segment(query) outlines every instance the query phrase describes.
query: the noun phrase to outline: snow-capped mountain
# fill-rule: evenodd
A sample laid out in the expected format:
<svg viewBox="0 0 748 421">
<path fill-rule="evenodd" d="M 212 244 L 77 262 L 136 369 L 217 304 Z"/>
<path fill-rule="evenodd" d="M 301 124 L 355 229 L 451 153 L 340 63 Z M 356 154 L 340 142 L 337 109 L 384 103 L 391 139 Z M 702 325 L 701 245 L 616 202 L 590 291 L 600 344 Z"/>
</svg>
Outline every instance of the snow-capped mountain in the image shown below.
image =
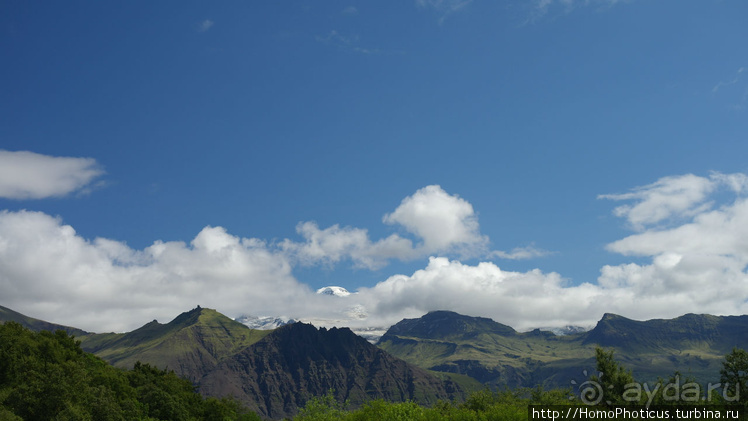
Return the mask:
<svg viewBox="0 0 748 421">
<path fill-rule="evenodd" d="M 344 297 L 351 295 L 349 291 L 342 287 L 336 286 L 327 286 L 322 288 L 321 288 L 316 291 L 317 294 Z"/>
<path fill-rule="evenodd" d="M 553 333 L 558 336 L 563 336 L 570 335 L 578 333 L 585 332 L 592 328 L 587 328 L 579 326 L 575 326 L 567 325 L 567 326 L 551 328 L 540 328 L 540 330 L 545 331 L 549 331 Z"/>
<path fill-rule="evenodd" d="M 291 324 L 300 321 L 306 323 L 310 323 L 316 326 L 328 326 L 347 327 L 351 321 L 358 321 L 365 320 L 368 316 L 365 308 L 359 304 L 354 304 L 342 310 L 338 317 L 328 318 L 301 318 L 297 320 L 284 317 L 273 317 L 267 316 L 261 317 L 250 315 L 243 315 L 234 319 L 237 321 L 253 329 L 266 330 L 270 330 L 287 324 Z M 381 336 L 387 331 L 387 327 L 369 327 L 361 328 L 351 327 L 352 331 L 372 343 L 376 343 Z M 343 287 L 335 286 L 327 286 L 317 290 L 316 294 L 337 297 L 347 297 L 356 294 L 350 292 Z"/>
<path fill-rule="evenodd" d="M 264 316 L 260 317 L 251 315 L 242 315 L 234 320 L 241 323 L 252 329 L 263 330 L 271 330 L 284 325 L 295 323 L 295 320 L 282 317 L 278 317 Z"/>
</svg>

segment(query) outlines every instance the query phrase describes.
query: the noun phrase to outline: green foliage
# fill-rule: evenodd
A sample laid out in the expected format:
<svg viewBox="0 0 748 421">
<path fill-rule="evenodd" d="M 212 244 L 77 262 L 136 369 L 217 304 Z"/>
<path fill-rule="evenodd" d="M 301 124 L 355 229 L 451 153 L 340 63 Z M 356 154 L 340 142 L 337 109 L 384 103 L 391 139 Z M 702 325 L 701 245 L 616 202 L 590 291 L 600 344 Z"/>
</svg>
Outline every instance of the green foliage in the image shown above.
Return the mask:
<svg viewBox="0 0 748 421">
<path fill-rule="evenodd" d="M 299 415 L 294 419 L 298 421 L 328 421 L 344 419 L 346 414 L 345 407 L 348 405 L 339 403 L 334 396 L 334 390 L 329 390 L 323 397 L 315 397 L 309 400 L 303 408 L 299 411 Z"/>
<path fill-rule="evenodd" d="M 79 341 L 60 329 L 54 333 L 46 331 L 35 333 L 14 322 L 0 324 L 0 421 L 25 419 L 44 420 L 85 420 L 108 421 L 147 420 L 259 420 L 255 413 L 250 413 L 235 401 L 227 399 L 202 398 L 189 381 L 180 378 L 171 371 L 160 370 L 147 364 L 136 363 L 133 370 L 125 371 L 113 367 L 96 357 L 81 350 Z"/>
<path fill-rule="evenodd" d="M 347 411 L 343 406 L 336 402 L 332 393 L 328 393 L 325 397 L 310 400 L 307 404 L 293 420 L 298 421 L 365 421 L 369 420 L 386 421 L 439 421 L 443 420 L 458 421 L 504 421 L 527 420 L 529 404 L 566 405 L 576 402 L 570 400 L 570 390 L 553 390 L 547 391 L 541 388 L 495 392 L 485 389 L 473 393 L 462 403 L 456 402 L 440 401 L 431 408 L 420 406 L 411 401 L 395 403 L 382 400 L 369 401 L 358 409 Z"/>
<path fill-rule="evenodd" d="M 596 368 L 600 375 L 598 376 L 594 375 L 590 377 L 590 381 L 597 383 L 600 387 L 603 394 L 602 405 L 620 405 L 633 404 L 623 399 L 628 385 L 634 384 L 634 379 L 631 371 L 626 369 L 615 360 L 613 350 L 607 351 L 598 347 L 596 350 Z"/>
<path fill-rule="evenodd" d="M 723 367 L 720 372 L 721 376 L 720 381 L 726 389 L 726 395 L 739 404 L 748 405 L 748 353 L 745 349 L 733 348 L 732 352 L 726 355 L 723 363 Z"/>
</svg>

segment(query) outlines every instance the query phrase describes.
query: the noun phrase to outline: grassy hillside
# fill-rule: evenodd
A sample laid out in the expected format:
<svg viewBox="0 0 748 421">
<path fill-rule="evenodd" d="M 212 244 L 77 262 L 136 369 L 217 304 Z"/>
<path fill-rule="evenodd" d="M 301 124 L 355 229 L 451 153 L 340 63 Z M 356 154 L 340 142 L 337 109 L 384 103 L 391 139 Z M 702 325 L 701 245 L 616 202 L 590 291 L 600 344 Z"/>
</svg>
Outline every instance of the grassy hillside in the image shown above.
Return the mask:
<svg viewBox="0 0 748 421">
<path fill-rule="evenodd" d="M 33 331 L 39 331 L 46 330 L 52 332 L 58 330 L 62 330 L 72 335 L 79 336 L 86 335 L 89 333 L 80 329 L 52 323 L 29 317 L 2 306 L 0 306 L 0 323 L 2 323 L 10 321 L 18 323 L 24 327 Z"/>
<path fill-rule="evenodd" d="M 271 331 L 253 330 L 211 309 L 198 307 L 190 311 L 182 314 L 167 324 L 163 324 L 153 321 L 134 331 L 122 334 L 90 334 L 80 337 L 82 347 L 118 367 L 131 368 L 136 361 L 143 361 L 159 367 L 170 369 L 196 383 L 223 359 L 258 341 Z"/>
<path fill-rule="evenodd" d="M 704 381 L 717 380 L 723 358 L 734 346 L 748 348 L 748 316 L 722 317 L 690 314 L 671 320 L 636 321 L 607 313 L 594 329 L 588 332 L 566 336 L 559 336 L 538 330 L 522 333 L 484 318 L 473 318 L 455 313 L 441 311 L 430 313 L 418 319 L 405 320 L 393 326 L 381 339 L 378 345 L 393 355 L 430 370 L 464 374 L 488 385 L 509 387 L 543 385 L 553 387 L 568 387 L 573 380 L 585 379 L 584 370 L 591 371 L 594 367 L 594 348 L 600 346 L 616 349 L 616 357 L 627 367 L 632 369 L 636 378 L 645 381 L 668 376 L 677 371 Z"/>
</svg>

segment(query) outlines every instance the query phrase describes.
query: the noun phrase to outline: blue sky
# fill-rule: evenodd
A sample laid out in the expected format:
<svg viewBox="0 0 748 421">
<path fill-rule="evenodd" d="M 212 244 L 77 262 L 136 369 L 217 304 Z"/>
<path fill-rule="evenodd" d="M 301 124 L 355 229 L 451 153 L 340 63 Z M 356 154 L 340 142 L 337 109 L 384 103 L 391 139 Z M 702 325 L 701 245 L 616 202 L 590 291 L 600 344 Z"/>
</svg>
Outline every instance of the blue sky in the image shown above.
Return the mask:
<svg viewBox="0 0 748 421">
<path fill-rule="evenodd" d="M 689 312 L 748 312 L 747 253 L 726 215 L 741 215 L 748 151 L 748 4 L 739 1 L 593 0 L 487 1 L 418 0 L 378 2 L 337 1 L 231 2 L 3 2 L 0 11 L 0 203 L 0 227 L 0 304 L 31 315 L 97 330 L 133 328 L 157 317 L 163 321 L 199 304 L 236 316 L 246 312 L 342 321 L 356 307 L 370 316 L 355 323 L 382 323 L 444 307 L 522 327 L 593 322 L 609 309 L 634 318 L 670 317 Z M 214 272 L 231 264 L 201 255 L 198 237 L 213 245 L 220 236 L 247 259 L 232 273 Z M 362 292 L 345 302 L 298 305 L 315 300 L 306 294 L 328 284 Z M 733 297 L 698 298 L 685 279 L 704 270 L 701 282 L 712 288 L 734 282 Z M 569 301 L 546 318 L 521 311 L 545 300 L 550 285 Z M 533 287 L 526 294 L 486 293 L 502 276 L 497 269 L 521 279 L 512 291 Z M 706 226 L 732 247 L 719 252 L 698 233 Z M 450 288 L 496 299 L 471 306 Z M 496 310 L 500 297 L 513 297 L 520 310 Z M 174 259 L 158 257 L 158 244 L 174 247 Z M 455 299 L 417 301 L 441 290 Z M 419 284 L 430 268 L 441 275 Z M 400 274 L 407 285 L 390 290 Z M 675 237 L 695 246 L 682 251 Z M 201 263 L 191 273 L 183 260 Z M 60 244 L 45 255 L 41 244 Z M 724 215 L 722 226 L 706 223 Z M 661 262 L 683 262 L 665 270 Z M 569 309 L 580 302 L 604 302 Z M 692 256 L 699 270 L 684 263 Z M 645 309 L 646 297 L 659 297 Z"/>
</svg>

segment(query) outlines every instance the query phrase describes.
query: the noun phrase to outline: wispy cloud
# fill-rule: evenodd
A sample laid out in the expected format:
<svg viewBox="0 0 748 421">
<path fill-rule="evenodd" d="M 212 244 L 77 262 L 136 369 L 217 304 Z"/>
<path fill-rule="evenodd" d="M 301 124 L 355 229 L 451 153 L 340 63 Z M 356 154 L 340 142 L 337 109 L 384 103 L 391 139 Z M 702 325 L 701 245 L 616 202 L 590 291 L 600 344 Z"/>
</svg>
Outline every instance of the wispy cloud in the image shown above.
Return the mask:
<svg viewBox="0 0 748 421">
<path fill-rule="evenodd" d="M 343 51 L 365 54 L 377 54 L 382 53 L 382 50 L 374 48 L 366 48 L 359 46 L 359 39 L 358 35 L 344 35 L 335 30 L 331 30 L 327 35 L 315 37 L 316 41 L 325 44 L 333 46 Z"/>
<path fill-rule="evenodd" d="M 562 13 L 569 13 L 576 8 L 583 7 L 595 6 L 599 8 L 608 8 L 614 6 L 619 3 L 627 2 L 632 0 L 532 0 L 532 9 L 530 21 L 535 20 L 552 13 L 555 11 L 559 11 Z"/>
<path fill-rule="evenodd" d="M 212 28 L 215 22 L 209 19 L 206 19 L 198 24 L 197 27 L 198 32 L 206 32 Z"/>
<path fill-rule="evenodd" d="M 718 92 L 721 88 L 737 84 L 741 79 L 745 70 L 745 67 L 740 67 L 737 71 L 733 79 L 726 81 L 721 81 L 716 84 L 712 89 L 712 93 Z"/>
<path fill-rule="evenodd" d="M 93 182 L 104 173 L 100 165 L 92 158 L 58 157 L 39 154 L 27 151 L 14 151 L 0 150 L 0 197 L 12 199 L 38 199 L 65 196 L 72 193 L 87 193 L 94 186 Z"/>
<path fill-rule="evenodd" d="M 712 208 L 713 202 L 709 200 L 709 195 L 721 186 L 726 186 L 738 194 L 748 187 L 748 179 L 742 174 L 725 174 L 714 172 L 708 177 L 703 177 L 690 174 L 664 177 L 649 185 L 638 187 L 627 193 L 598 195 L 598 199 L 606 199 L 618 201 L 632 201 L 636 203 L 619 206 L 614 209 L 614 214 L 627 220 L 635 230 L 640 231 L 664 221 L 692 217 Z"/>
<path fill-rule="evenodd" d="M 712 95 L 717 95 L 720 91 L 724 94 L 726 92 L 733 94 L 738 94 L 736 99 L 734 95 L 731 100 L 731 108 L 738 110 L 744 109 L 748 100 L 748 84 L 745 77 L 746 71 L 746 67 L 740 67 L 736 72 L 733 78 L 726 81 L 720 81 L 711 89 Z"/>
<path fill-rule="evenodd" d="M 472 0 L 416 0 L 416 3 L 420 8 L 434 10 L 439 16 L 439 24 L 443 23 L 446 18 L 455 13 L 462 10 L 472 2 Z"/>
<path fill-rule="evenodd" d="M 343 9 L 341 13 L 345 15 L 357 15 L 359 12 L 357 8 L 353 6 L 347 6 L 347 7 Z"/>
<path fill-rule="evenodd" d="M 530 245 L 531 246 L 517 247 L 508 252 L 496 250 L 488 254 L 488 257 L 495 257 L 512 260 L 522 260 L 546 256 L 555 253 L 547 250 L 540 249 Z"/>
</svg>

